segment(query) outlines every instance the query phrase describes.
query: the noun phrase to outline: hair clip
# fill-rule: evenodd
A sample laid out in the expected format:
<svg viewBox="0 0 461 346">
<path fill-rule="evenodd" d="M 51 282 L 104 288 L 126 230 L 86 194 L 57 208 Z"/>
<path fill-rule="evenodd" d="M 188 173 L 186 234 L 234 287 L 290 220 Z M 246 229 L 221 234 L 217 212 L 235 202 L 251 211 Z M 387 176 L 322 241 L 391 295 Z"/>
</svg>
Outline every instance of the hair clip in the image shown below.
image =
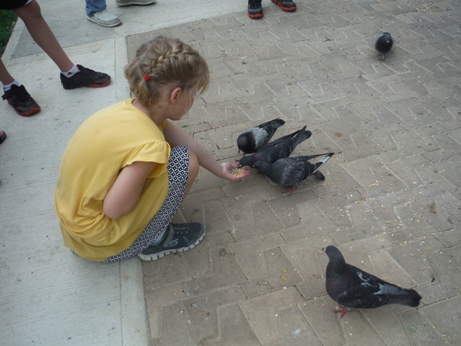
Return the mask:
<svg viewBox="0 0 461 346">
<path fill-rule="evenodd" d="M 149 81 L 150 79 L 150 78 L 146 73 L 143 77 L 145 81 Z"/>
</svg>

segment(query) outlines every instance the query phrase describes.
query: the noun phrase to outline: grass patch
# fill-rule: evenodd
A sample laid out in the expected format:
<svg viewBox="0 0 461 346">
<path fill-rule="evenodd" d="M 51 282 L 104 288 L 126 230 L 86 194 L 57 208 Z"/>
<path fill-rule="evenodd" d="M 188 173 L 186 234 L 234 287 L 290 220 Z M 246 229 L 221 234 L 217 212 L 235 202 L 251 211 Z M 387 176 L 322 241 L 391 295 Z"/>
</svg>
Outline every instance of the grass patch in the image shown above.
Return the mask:
<svg viewBox="0 0 461 346">
<path fill-rule="evenodd" d="M 17 17 L 13 10 L 0 10 L 0 56 L 2 55 L 5 49 L 12 32 L 17 19 Z"/>
</svg>

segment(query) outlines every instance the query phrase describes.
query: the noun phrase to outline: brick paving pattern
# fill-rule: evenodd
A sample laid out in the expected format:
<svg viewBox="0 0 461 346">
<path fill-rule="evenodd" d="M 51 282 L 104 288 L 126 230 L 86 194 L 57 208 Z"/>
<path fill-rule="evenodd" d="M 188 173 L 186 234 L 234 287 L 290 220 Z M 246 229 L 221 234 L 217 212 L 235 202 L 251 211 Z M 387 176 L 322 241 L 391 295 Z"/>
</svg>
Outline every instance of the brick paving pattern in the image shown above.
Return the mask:
<svg viewBox="0 0 461 346">
<path fill-rule="evenodd" d="M 175 221 L 198 221 L 206 224 L 207 235 L 202 243 L 191 251 L 143 264 L 151 345 L 460 345 L 461 282 L 461 211 L 461 3 L 454 1 L 357 0 L 297 1 L 298 11 L 284 14 L 276 5 L 263 0 L 265 17 L 261 20 L 249 20 L 243 0 L 241 12 L 127 37 L 129 55 L 142 42 L 160 34 L 181 38 L 200 51 L 209 63 L 212 79 L 209 89 L 179 123 L 219 160 L 238 160 L 236 138 L 243 129 L 277 117 L 287 121 L 275 138 L 306 126 L 314 135 L 295 149 L 294 156 L 334 151 L 336 155 L 322 168 L 326 181 L 309 178 L 291 196 L 283 195 L 283 189 L 255 172 L 243 181 L 228 183 L 202 170 L 193 189 L 182 205 Z M 418 309 L 394 305 L 372 310 L 360 310 L 349 313 L 341 321 L 332 311 L 336 305 L 326 294 L 323 281 L 328 257 L 320 250 L 330 244 L 339 246 L 348 262 L 401 286 L 414 288 L 424 297 Z M 383 64 L 374 48 L 374 41 L 382 31 L 389 31 L 395 39 L 394 47 Z"/>
</svg>

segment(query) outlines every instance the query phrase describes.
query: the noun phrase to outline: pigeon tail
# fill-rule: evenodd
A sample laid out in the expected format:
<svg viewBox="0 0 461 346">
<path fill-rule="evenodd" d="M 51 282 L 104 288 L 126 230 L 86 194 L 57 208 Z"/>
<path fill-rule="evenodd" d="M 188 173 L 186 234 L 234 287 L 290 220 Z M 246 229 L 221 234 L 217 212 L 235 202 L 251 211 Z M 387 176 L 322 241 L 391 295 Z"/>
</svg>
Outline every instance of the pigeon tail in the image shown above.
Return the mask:
<svg viewBox="0 0 461 346">
<path fill-rule="evenodd" d="M 313 174 L 316 178 L 322 181 L 324 181 L 326 179 L 324 175 L 317 169 Z"/>
<path fill-rule="evenodd" d="M 314 175 L 334 154 L 335 153 L 329 153 L 325 155 L 319 162 L 315 163 L 315 168 L 313 172 Z M 325 178 L 322 173 L 323 179 L 321 180 L 325 180 Z"/>
<path fill-rule="evenodd" d="M 268 126 L 272 127 L 276 129 L 284 125 L 285 123 L 285 121 L 279 118 L 278 118 L 271 120 L 265 123 L 259 124 L 261 125 L 257 126 L 263 128 Z"/>
<path fill-rule="evenodd" d="M 392 303 L 413 307 L 418 307 L 422 298 L 415 290 L 411 289 L 405 289 L 405 295 L 389 296 L 388 296 L 390 304 L 391 303 Z"/>
<path fill-rule="evenodd" d="M 294 141 L 293 144 L 293 148 L 295 148 L 301 143 L 307 139 L 311 137 L 312 133 L 311 131 L 307 130 L 305 125 L 302 129 L 296 132 L 295 131 L 295 136 L 293 137 Z"/>
</svg>

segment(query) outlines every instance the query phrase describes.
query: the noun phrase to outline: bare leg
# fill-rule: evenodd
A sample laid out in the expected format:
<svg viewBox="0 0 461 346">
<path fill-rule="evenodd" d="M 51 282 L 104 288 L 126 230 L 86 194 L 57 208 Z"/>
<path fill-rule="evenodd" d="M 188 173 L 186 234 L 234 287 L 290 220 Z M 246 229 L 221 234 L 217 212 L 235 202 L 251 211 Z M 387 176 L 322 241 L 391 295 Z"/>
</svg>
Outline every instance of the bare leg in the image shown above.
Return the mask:
<svg viewBox="0 0 461 346">
<path fill-rule="evenodd" d="M 57 65 L 61 72 L 68 72 L 74 65 L 62 48 L 51 30 L 41 14 L 40 5 L 35 0 L 30 3 L 14 10 L 17 15 L 23 20 L 30 34 L 34 40 L 49 56 Z"/>
<path fill-rule="evenodd" d="M 184 198 L 186 197 L 192 186 L 198 174 L 199 170 L 199 163 L 197 158 L 195 154 L 190 150 L 189 151 L 189 167 L 188 184 L 185 191 Z"/>
<path fill-rule="evenodd" d="M 0 60 L 0 82 L 4 85 L 6 85 L 11 83 L 15 80 L 14 79 L 10 74 L 6 68 L 6 67 L 1 59 Z"/>
</svg>

